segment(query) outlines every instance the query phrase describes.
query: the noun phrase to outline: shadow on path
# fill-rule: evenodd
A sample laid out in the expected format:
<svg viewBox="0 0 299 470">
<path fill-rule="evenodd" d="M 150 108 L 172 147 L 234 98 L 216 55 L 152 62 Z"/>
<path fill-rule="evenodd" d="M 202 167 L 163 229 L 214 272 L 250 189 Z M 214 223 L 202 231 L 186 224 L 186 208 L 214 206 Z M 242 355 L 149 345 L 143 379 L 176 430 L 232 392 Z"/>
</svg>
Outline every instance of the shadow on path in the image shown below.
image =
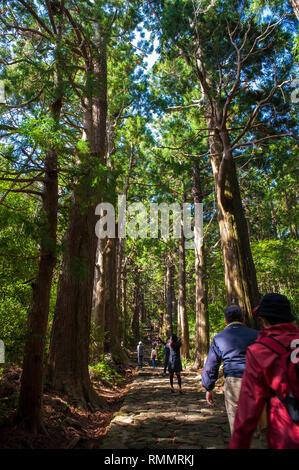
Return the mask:
<svg viewBox="0 0 299 470">
<path fill-rule="evenodd" d="M 205 390 L 202 386 L 198 372 L 187 370 L 182 372 L 182 381 L 183 395 L 178 392 L 176 376 L 174 378 L 175 393 L 170 393 L 169 375 L 162 377 L 163 367 L 154 368 L 150 365 L 145 365 L 139 372 L 126 395 L 121 409 L 114 415 L 105 438 L 100 447 L 106 449 L 227 449 L 231 436 L 224 401 L 223 388 L 220 384 L 215 386 L 215 408 L 210 408 L 207 404 L 205 398 Z M 265 443 L 254 437 L 251 448 L 261 449 L 266 448 Z M 150 356 L 149 348 L 145 347 L 146 357 Z M 137 353 L 132 358 L 137 364 Z"/>
<path fill-rule="evenodd" d="M 207 406 L 205 399 L 205 392 L 194 372 L 182 372 L 182 380 L 183 394 L 179 394 L 176 383 L 176 378 L 174 378 L 175 393 L 170 393 L 169 378 L 161 376 L 164 369 L 145 366 L 139 373 L 125 399 L 122 407 L 112 420 L 107 434 L 101 448 L 106 449 L 207 449 L 227 448 L 230 438 L 229 427 L 224 405 L 223 394 L 221 390 L 216 396 L 216 406 L 212 409 Z"/>
</svg>

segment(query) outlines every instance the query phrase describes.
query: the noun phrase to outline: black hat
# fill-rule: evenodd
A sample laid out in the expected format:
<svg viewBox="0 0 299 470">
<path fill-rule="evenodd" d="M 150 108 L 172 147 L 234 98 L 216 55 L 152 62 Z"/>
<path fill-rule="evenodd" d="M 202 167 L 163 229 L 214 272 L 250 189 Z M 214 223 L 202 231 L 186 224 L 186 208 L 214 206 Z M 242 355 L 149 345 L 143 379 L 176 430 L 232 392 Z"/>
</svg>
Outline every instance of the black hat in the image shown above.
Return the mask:
<svg viewBox="0 0 299 470">
<path fill-rule="evenodd" d="M 171 339 L 175 342 L 179 341 L 178 340 L 177 336 L 174 334 L 172 335 L 171 335 L 170 339 Z"/>
<path fill-rule="evenodd" d="M 286 296 L 280 294 L 274 293 L 269 293 L 264 296 L 261 300 L 259 306 L 254 309 L 253 313 L 258 316 L 267 318 L 271 318 L 274 320 L 281 320 L 281 323 L 285 323 L 295 321 L 295 317 L 291 313 L 291 308 L 290 303 Z"/>
<path fill-rule="evenodd" d="M 234 321 L 239 321 L 243 319 L 242 311 L 240 307 L 237 305 L 232 305 L 228 307 L 227 307 L 224 312 L 225 317 L 228 323 L 230 323 Z"/>
</svg>

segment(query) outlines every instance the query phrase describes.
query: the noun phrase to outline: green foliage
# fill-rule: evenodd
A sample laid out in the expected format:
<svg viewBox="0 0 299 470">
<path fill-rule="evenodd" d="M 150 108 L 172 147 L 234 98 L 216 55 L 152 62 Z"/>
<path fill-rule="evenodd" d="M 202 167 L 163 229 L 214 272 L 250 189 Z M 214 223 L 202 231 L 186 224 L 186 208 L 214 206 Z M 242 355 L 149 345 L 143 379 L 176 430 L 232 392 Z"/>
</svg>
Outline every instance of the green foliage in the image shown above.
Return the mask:
<svg viewBox="0 0 299 470">
<path fill-rule="evenodd" d="M 164 363 L 165 356 L 164 351 L 164 345 L 159 345 L 156 347 L 157 353 L 157 359 L 158 365 L 163 365 Z"/>
<path fill-rule="evenodd" d="M 23 285 L 19 282 L 17 283 L 9 284 L 1 288 L 0 293 L 1 302 L 0 307 L 0 333 L 1 338 L 4 342 L 6 350 L 6 362 L 11 362 L 18 361 L 22 356 L 25 337 L 28 305 L 31 297 L 31 285 Z"/>
<path fill-rule="evenodd" d="M 103 380 L 114 385 L 120 384 L 125 380 L 121 376 L 107 361 L 103 360 L 91 366 L 89 366 L 89 369 L 92 373 L 93 377 L 97 380 Z"/>
<path fill-rule="evenodd" d="M 65 145 L 64 141 L 64 137 L 62 133 L 61 129 L 57 128 L 57 124 L 53 118 L 49 116 L 40 116 L 37 118 L 33 118 L 22 122 L 19 128 L 18 133 L 26 138 L 28 142 L 32 147 L 39 146 L 41 150 L 45 151 L 49 148 L 55 149 L 59 151 L 63 150 Z"/>
<path fill-rule="evenodd" d="M 26 331 L 26 326 L 28 309 L 30 305 L 32 292 L 31 283 L 35 276 L 37 257 L 36 242 L 38 235 L 38 230 L 36 226 L 36 217 L 34 204 L 24 195 L 11 193 L 7 197 L 5 201 L 7 205 L 12 207 L 12 210 L 5 206 L 0 206 L 0 224 L 1 228 L 0 233 L 0 336 L 6 346 L 6 357 L 7 361 L 21 361 Z M 0 193 L 3 186 L 1 181 L 0 186 Z"/>
<path fill-rule="evenodd" d="M 84 155 L 89 154 L 90 152 L 89 143 L 85 140 L 82 139 L 78 141 L 77 147 L 79 154 Z"/>
<path fill-rule="evenodd" d="M 245 38 L 249 20 L 252 26 L 242 53 L 244 58 L 274 12 L 273 21 L 285 10 L 290 13 L 288 2 L 259 0 L 240 2 L 225 0 L 198 2 L 198 16 L 194 17 L 195 2 L 190 0 L 151 0 L 156 17 L 148 2 L 111 0 L 79 1 L 71 11 L 88 42 L 94 35 L 95 18 L 106 42 L 108 63 L 108 110 L 107 125 L 109 132 L 109 165 L 91 153 L 89 143 L 82 138 L 84 101 L 102 90 L 92 74 L 86 74 L 83 58 L 77 50 L 86 46 L 85 41 L 75 42 L 77 33 L 63 17 L 63 38 L 59 44 L 40 34 L 43 29 L 19 2 L 10 2 L 10 7 L 22 25 L 39 31 L 38 35 L 4 30 L 0 40 L 0 50 L 3 60 L 0 65 L 0 79 L 4 80 L 8 103 L 21 105 L 28 101 L 28 105 L 12 110 L 0 105 L 0 131 L 6 135 L 0 146 L 0 168 L 2 176 L 36 177 L 44 168 L 46 152 L 51 148 L 57 151 L 59 164 L 58 261 L 51 292 L 49 334 L 55 306 L 58 275 L 72 199 L 71 193 L 75 185 L 82 212 L 97 204 L 98 193 L 108 202 L 114 203 L 129 179 L 128 202 L 142 201 L 148 206 L 150 202 L 181 202 L 184 190 L 188 202 L 192 202 L 192 164 L 200 162 L 204 184 L 204 225 L 206 229 L 215 210 L 212 172 L 208 155 L 209 144 L 205 118 L 207 109 L 204 103 L 197 68 L 200 63 L 210 78 L 210 96 L 221 109 L 236 77 L 237 54 L 227 31 L 235 31 L 234 40 L 239 46 Z M 250 239 L 261 293 L 273 291 L 287 294 L 297 312 L 296 231 L 297 207 L 295 162 L 293 157 L 298 150 L 292 137 L 267 139 L 280 133 L 296 133 L 296 108 L 289 102 L 290 86 L 286 85 L 284 97 L 280 88 L 269 106 L 260 111 L 243 147 L 234 149 L 245 212 L 250 230 Z M 33 195 L 10 192 L 4 199 L 0 209 L 0 336 L 6 344 L 8 360 L 21 361 L 32 292 L 31 283 L 36 274 L 38 252 L 43 235 L 44 216 L 40 199 Z M 252 56 L 244 60 L 240 83 L 231 101 L 226 125 L 232 142 L 237 138 L 257 103 L 271 91 L 275 73 L 279 81 L 288 79 L 294 71 L 298 45 L 293 16 L 287 16 L 278 28 L 261 41 Z M 128 317 L 126 326 L 129 345 L 135 349 L 135 340 L 129 326 L 135 299 L 135 287 L 137 282 L 143 294 L 147 321 L 157 325 L 161 314 L 165 311 L 165 260 L 170 254 L 175 262 L 175 290 L 177 294 L 177 239 L 126 240 L 127 297 Z M 210 226 L 205 241 L 207 247 L 208 299 L 211 338 L 225 326 L 223 314 L 226 303 L 221 245 L 213 248 L 220 238 L 216 216 Z M 189 249 L 186 254 L 187 309 L 192 347 L 195 339 L 195 298 L 194 253 Z M 53 84 L 57 77 L 56 65 L 63 62 L 62 81 L 64 98 L 60 123 L 50 117 L 49 105 L 53 100 Z M 95 377 L 116 383 L 122 380 L 118 373 L 103 360 L 90 368 Z M 85 280 L 88 272 L 87 259 L 73 258 L 72 270 L 79 282 Z M 147 53 L 153 50 L 153 36 L 159 39 L 158 60 L 150 72 L 146 68 Z M 5 195 L 11 184 L 11 180 L 0 183 L 0 200 Z M 47 27 L 52 27 L 44 7 L 37 10 Z M 42 181 L 36 181 L 28 188 L 40 192 L 45 185 Z M 268 138 L 259 146 L 250 142 L 261 138 Z M 150 40 L 143 39 L 146 27 L 149 31 Z M 7 2 L 1 1 L 4 15 L 7 11 Z M 14 187 L 18 192 L 23 185 L 18 183 Z M 112 341 L 107 331 L 105 340 Z M 141 34 L 136 47 L 138 29 Z M 162 347 L 158 357 L 164 358 Z M 196 56 L 198 63 L 190 63 Z M 29 2 L 37 8 L 38 2 Z"/>
<path fill-rule="evenodd" d="M 293 313 L 299 320 L 298 309 L 299 302 L 298 291 L 298 261 L 299 245 L 298 241 L 292 240 L 279 241 L 277 240 L 266 240 L 258 242 L 252 243 L 252 251 L 255 263 L 260 291 L 263 296 L 269 292 L 276 292 L 287 296 L 291 302 Z"/>
<path fill-rule="evenodd" d="M 224 329 L 226 325 L 224 315 L 224 309 L 228 306 L 220 301 L 220 300 L 215 302 L 209 303 L 208 307 L 210 324 L 210 337 L 211 339 L 218 333 L 223 329 Z"/>
<path fill-rule="evenodd" d="M 184 359 L 186 358 L 182 359 L 182 364 L 183 370 L 189 368 L 187 367 L 191 367 L 192 366 L 194 361 L 193 360 L 192 358 L 188 359 Z"/>
</svg>

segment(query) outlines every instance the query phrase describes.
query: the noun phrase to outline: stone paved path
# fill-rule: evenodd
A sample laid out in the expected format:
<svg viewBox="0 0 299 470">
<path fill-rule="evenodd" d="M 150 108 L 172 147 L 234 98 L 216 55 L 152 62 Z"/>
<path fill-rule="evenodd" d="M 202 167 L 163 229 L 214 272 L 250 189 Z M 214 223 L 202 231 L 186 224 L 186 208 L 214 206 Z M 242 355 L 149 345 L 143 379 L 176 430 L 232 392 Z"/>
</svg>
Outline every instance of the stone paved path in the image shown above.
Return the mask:
<svg viewBox="0 0 299 470">
<path fill-rule="evenodd" d="M 130 389 L 125 398 L 121 409 L 115 414 L 101 447 L 103 449 L 226 449 L 230 439 L 230 431 L 224 403 L 223 387 L 217 383 L 215 389 L 215 408 L 210 408 L 207 404 L 205 398 L 205 390 L 201 385 L 199 373 L 188 370 L 182 372 L 182 386 L 184 393 L 179 395 L 176 376 L 174 376 L 175 393 L 170 393 L 169 376 L 162 377 L 163 368 L 159 367 L 155 369 L 148 365 L 139 370 L 136 380 L 131 385 Z M 251 448 L 267 448 L 260 440 L 255 438 Z"/>
<path fill-rule="evenodd" d="M 229 427 L 224 406 L 223 395 L 220 387 L 216 395 L 217 401 L 215 408 L 211 409 L 207 405 L 205 399 L 205 391 L 201 386 L 199 378 L 195 372 L 182 372 L 182 381 L 184 393 L 179 395 L 175 376 L 174 381 L 176 393 L 171 393 L 169 389 L 169 376 L 162 377 L 162 368 L 157 368 L 154 372 L 151 367 L 147 366 L 140 371 L 130 390 L 127 394 L 122 407 L 113 419 L 101 448 L 106 449 L 189 449 L 209 449 L 226 448 L 230 438 Z"/>
</svg>

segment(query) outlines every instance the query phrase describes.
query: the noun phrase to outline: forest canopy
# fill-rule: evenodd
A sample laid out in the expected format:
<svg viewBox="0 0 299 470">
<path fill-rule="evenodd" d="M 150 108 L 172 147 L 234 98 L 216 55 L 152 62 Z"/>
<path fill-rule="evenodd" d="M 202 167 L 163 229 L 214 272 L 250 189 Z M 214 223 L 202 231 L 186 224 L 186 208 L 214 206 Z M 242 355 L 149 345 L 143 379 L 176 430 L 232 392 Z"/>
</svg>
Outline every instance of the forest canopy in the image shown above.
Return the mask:
<svg viewBox="0 0 299 470">
<path fill-rule="evenodd" d="M 24 367 L 17 415 L 34 431 L 39 428 L 41 401 L 45 375 L 48 385 L 84 404 L 99 405 L 99 399 L 90 382 L 89 369 L 110 353 L 116 363 L 125 363 L 130 352 L 151 328 L 164 338 L 175 332 L 183 339 L 183 358 L 199 368 L 205 359 L 211 339 L 225 326 L 223 311 L 227 305 L 237 303 L 242 307 L 247 325 L 254 326 L 252 310 L 265 293 L 276 292 L 287 296 L 298 319 L 298 226 L 296 157 L 298 153 L 297 121 L 298 101 L 298 15 L 295 2 L 284 1 L 110 0 L 56 0 L 0 1 L 0 337 L 5 343 L 7 361 Z M 171 210 L 169 236 L 163 236 L 161 225 L 158 238 L 123 236 L 117 204 L 120 194 L 126 197 L 127 207 L 140 203 L 145 207 L 147 221 L 151 204 L 179 204 L 180 213 Z M 180 230 L 183 204 L 189 204 L 193 226 L 196 204 L 203 204 L 203 234 L 200 238 L 195 231 L 190 244 L 181 229 L 180 236 L 175 238 L 173 231 L 178 221 Z M 95 232 L 96 224 L 105 211 L 95 214 L 99 203 L 109 203 L 117 210 L 112 235 L 99 239 Z"/>
</svg>

